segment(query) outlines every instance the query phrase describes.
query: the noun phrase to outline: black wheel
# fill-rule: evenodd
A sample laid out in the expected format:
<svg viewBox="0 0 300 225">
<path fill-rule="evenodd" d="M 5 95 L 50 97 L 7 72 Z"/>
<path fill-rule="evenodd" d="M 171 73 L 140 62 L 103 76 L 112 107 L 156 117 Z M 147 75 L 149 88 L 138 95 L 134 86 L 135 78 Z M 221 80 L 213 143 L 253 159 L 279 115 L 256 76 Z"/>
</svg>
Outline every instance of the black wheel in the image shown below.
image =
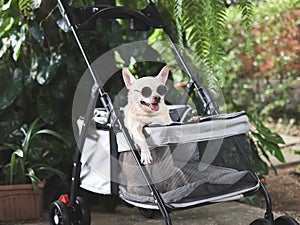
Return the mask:
<svg viewBox="0 0 300 225">
<path fill-rule="evenodd" d="M 91 223 L 91 215 L 90 210 L 86 203 L 82 197 L 77 197 L 76 200 L 76 206 L 75 213 L 78 215 L 76 215 L 72 218 L 76 218 L 76 220 L 77 220 L 75 224 L 86 225 L 90 225 Z"/>
<path fill-rule="evenodd" d="M 68 208 L 64 203 L 59 201 L 54 201 L 56 202 L 51 203 L 49 207 L 49 213 L 50 225 L 71 225 L 69 212 Z"/>
<path fill-rule="evenodd" d="M 157 210 L 148 209 L 142 208 L 138 208 L 141 215 L 146 218 L 148 219 L 152 219 L 154 215 Z"/>
<path fill-rule="evenodd" d="M 264 218 L 260 218 L 255 220 L 249 225 L 272 225 L 272 223 L 268 220 Z"/>
<path fill-rule="evenodd" d="M 299 224 L 294 218 L 287 216 L 282 216 L 278 217 L 274 222 L 274 225 L 299 225 Z"/>
</svg>

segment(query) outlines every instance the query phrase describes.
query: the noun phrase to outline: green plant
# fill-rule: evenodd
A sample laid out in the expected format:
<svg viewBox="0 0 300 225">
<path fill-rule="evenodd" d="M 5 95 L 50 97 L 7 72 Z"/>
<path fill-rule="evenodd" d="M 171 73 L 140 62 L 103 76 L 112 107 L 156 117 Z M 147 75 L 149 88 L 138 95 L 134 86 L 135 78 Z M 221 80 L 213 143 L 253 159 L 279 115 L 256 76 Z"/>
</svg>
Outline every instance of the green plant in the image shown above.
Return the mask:
<svg viewBox="0 0 300 225">
<path fill-rule="evenodd" d="M 253 27 L 247 32 L 241 21 L 241 14 L 239 9 L 231 7 L 227 14 L 228 18 L 227 28 L 223 36 L 222 47 L 226 53 L 225 59 L 227 67 L 227 75 L 225 79 L 224 92 L 230 95 L 247 111 L 256 111 L 259 118 L 264 120 L 269 118 L 276 119 L 282 118 L 287 121 L 291 118 L 295 118 L 299 121 L 297 106 L 297 100 L 293 97 L 293 93 L 299 83 L 299 46 L 298 37 L 299 29 L 298 25 L 299 19 L 299 1 L 293 0 L 283 0 L 279 1 L 259 1 L 253 10 Z M 252 40 L 249 52 L 245 51 L 248 37 Z M 251 104 L 248 103 L 250 98 Z"/>
<path fill-rule="evenodd" d="M 299 44 L 297 34 L 299 30 L 297 25 L 299 21 L 298 15 L 299 1 L 293 0 L 284 0 L 280 1 L 263 1 L 257 2 L 253 9 L 253 24 L 250 30 L 246 30 L 241 20 L 242 16 L 240 10 L 232 6 L 227 14 L 228 21 L 223 36 L 222 47 L 226 53 L 225 59 L 227 68 L 227 75 L 224 82 L 223 91 L 225 97 L 228 103 L 227 107 L 227 111 L 244 109 L 248 113 L 249 120 L 252 126 L 250 135 L 253 152 L 255 167 L 258 173 L 263 176 L 268 174 L 269 165 L 273 166 L 268 155 L 272 155 L 280 161 L 284 163 L 284 158 L 281 150 L 279 144 L 283 143 L 282 138 L 275 132 L 273 132 L 264 125 L 262 121 L 269 120 L 275 121 L 281 118 L 288 122 L 293 117 L 297 122 L 299 119 L 297 108 L 292 106 L 293 91 L 297 86 L 294 85 L 299 81 L 298 54 Z M 248 36 L 252 41 L 250 47 L 250 51 L 246 52 Z"/>
<path fill-rule="evenodd" d="M 273 132 L 262 123 L 262 122 L 254 113 L 248 112 L 249 121 L 254 127 L 250 132 L 250 140 L 252 147 L 254 155 L 254 163 L 256 170 L 260 175 L 264 176 L 268 174 L 268 165 L 261 159 L 263 158 L 271 165 L 276 173 L 276 169 L 273 165 L 271 161 L 269 155 L 273 156 L 281 162 L 285 162 L 285 159 L 279 144 L 284 144 L 285 142 L 279 134 Z"/>
<path fill-rule="evenodd" d="M 20 130 L 23 135 L 22 141 L 18 144 L 5 143 L 0 146 L 0 150 L 10 151 L 10 162 L 3 166 L 2 170 L 4 175 L 4 184 L 23 184 L 31 182 L 34 186 L 34 189 L 37 190 L 37 185 L 42 182 L 43 179 L 46 179 L 55 174 L 63 178 L 64 173 L 54 167 L 59 163 L 59 159 L 55 158 L 55 153 L 54 148 L 57 148 L 59 145 L 68 144 L 62 135 L 52 130 L 43 128 L 43 126 L 39 118 L 35 120 L 28 126 L 26 124 L 21 127 Z M 60 141 L 55 145 L 54 139 L 59 139 Z"/>
</svg>

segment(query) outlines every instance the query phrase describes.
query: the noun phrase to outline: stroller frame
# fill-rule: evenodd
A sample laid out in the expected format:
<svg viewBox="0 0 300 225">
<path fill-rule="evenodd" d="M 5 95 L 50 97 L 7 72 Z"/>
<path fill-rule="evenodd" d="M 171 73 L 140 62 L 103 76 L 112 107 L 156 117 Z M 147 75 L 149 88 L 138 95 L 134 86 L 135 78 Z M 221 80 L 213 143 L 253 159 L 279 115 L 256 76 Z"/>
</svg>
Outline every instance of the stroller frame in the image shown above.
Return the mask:
<svg viewBox="0 0 300 225">
<path fill-rule="evenodd" d="M 62 209 L 62 213 L 69 213 L 71 220 L 66 223 L 73 224 L 77 224 L 77 221 L 82 219 L 81 216 L 86 216 L 85 221 L 79 224 L 90 224 L 90 219 L 89 215 L 83 215 L 90 212 L 78 208 L 78 204 L 81 208 L 84 204 L 81 199 L 77 197 L 80 178 L 81 162 L 81 154 L 88 131 L 88 125 L 92 120 L 94 110 L 96 102 L 99 97 L 102 104 L 106 111 L 110 113 L 111 124 L 123 133 L 129 146 L 133 156 L 138 166 L 163 217 L 167 225 L 171 225 L 172 222 L 168 212 L 171 209 L 167 207 L 159 192 L 156 189 L 144 165 L 141 164 L 138 150 L 129 134 L 127 129 L 124 125 L 124 121 L 120 117 L 120 112 L 115 108 L 109 95 L 102 88 L 103 86 L 97 78 L 96 73 L 92 67 L 91 63 L 82 45 L 77 29 L 81 28 L 81 25 L 76 18 L 72 17 L 72 8 L 66 4 L 64 0 L 58 0 L 58 7 L 62 16 L 66 21 L 72 32 L 94 82 L 94 84 L 91 90 L 89 103 L 84 117 L 84 121 L 78 141 L 77 148 L 74 156 L 74 160 L 72 172 L 71 187 L 68 201 L 64 205 L 57 201 L 50 206 L 50 211 L 56 207 Z M 138 11 L 126 7 L 110 6 L 99 6 L 87 7 L 83 9 L 83 14 L 87 15 L 86 20 L 96 17 L 115 19 L 117 18 L 126 19 L 131 19 L 133 22 L 133 28 L 140 30 L 146 29 L 150 27 L 162 29 L 167 36 L 173 48 L 174 52 L 177 57 L 178 62 L 184 69 L 189 78 L 181 104 L 186 104 L 191 93 L 196 90 L 197 94 L 203 105 L 206 115 L 215 115 L 219 114 L 219 109 L 209 92 L 205 87 L 198 84 L 191 73 L 167 27 L 160 15 L 153 2 L 148 0 L 148 5 L 144 10 Z M 266 208 L 265 219 L 273 223 L 274 219 L 272 211 L 272 206 L 271 199 L 266 189 L 258 177 L 259 186 L 266 200 Z"/>
</svg>

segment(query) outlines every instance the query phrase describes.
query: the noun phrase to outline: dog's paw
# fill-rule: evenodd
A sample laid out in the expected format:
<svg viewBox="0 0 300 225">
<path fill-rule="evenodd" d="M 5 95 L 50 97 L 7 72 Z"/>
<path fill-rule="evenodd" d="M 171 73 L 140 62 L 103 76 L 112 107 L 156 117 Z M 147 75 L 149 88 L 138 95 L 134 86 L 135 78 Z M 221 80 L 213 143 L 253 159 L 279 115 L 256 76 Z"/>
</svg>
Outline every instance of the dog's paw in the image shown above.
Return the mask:
<svg viewBox="0 0 300 225">
<path fill-rule="evenodd" d="M 186 122 L 191 123 L 196 123 L 200 122 L 201 117 L 199 116 L 195 116 L 191 118 Z"/>
<path fill-rule="evenodd" d="M 141 163 L 145 165 L 147 165 L 151 164 L 153 160 L 151 154 L 149 150 L 145 151 L 141 151 Z"/>
</svg>

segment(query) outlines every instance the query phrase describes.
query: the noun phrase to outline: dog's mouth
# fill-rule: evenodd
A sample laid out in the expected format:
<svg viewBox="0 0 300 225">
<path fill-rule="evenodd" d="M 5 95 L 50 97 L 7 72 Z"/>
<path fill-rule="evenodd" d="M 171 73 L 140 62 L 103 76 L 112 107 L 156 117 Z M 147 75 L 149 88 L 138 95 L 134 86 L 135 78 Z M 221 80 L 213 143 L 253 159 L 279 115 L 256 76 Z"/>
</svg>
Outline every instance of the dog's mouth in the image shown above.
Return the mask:
<svg viewBox="0 0 300 225">
<path fill-rule="evenodd" d="M 148 103 L 144 101 L 141 101 L 141 105 L 145 106 L 149 108 L 154 111 L 158 111 L 159 109 L 159 103 Z"/>
</svg>

